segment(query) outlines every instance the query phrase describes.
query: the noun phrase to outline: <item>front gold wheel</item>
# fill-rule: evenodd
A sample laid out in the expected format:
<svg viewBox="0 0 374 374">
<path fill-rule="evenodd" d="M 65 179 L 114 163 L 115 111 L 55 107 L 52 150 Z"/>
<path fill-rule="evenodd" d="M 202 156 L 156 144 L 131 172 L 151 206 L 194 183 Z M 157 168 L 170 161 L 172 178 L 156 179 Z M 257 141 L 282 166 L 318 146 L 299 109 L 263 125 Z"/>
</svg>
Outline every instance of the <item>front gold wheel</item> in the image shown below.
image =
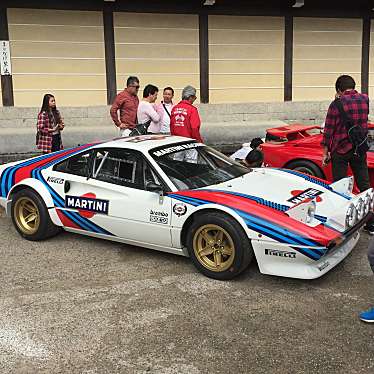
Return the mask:
<svg viewBox="0 0 374 374">
<path fill-rule="evenodd" d="M 14 208 L 14 213 L 15 221 L 18 227 L 23 233 L 27 235 L 31 235 L 35 234 L 38 230 L 40 225 L 40 213 L 38 208 L 34 201 L 27 197 L 22 197 L 16 201 Z"/>
<path fill-rule="evenodd" d="M 215 224 L 207 224 L 200 227 L 195 233 L 193 239 L 193 248 L 196 259 L 206 268 L 210 271 L 215 272 L 223 272 L 231 268 L 235 258 L 235 247 L 233 239 L 225 229 Z"/>
</svg>

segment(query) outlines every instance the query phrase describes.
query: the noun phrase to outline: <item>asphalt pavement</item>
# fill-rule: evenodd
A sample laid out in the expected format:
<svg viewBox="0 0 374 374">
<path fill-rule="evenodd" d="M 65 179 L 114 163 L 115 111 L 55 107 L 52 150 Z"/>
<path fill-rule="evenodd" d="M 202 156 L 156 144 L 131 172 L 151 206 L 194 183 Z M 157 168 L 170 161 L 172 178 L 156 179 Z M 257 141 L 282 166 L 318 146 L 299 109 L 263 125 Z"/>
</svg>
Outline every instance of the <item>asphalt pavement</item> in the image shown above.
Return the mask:
<svg viewBox="0 0 374 374">
<path fill-rule="evenodd" d="M 39 373 L 83 373 L 87 374 L 106 373 L 208 374 L 269 373 L 374 373 L 374 325 L 360 322 L 357 316 L 360 311 L 374 304 L 374 278 L 366 259 L 366 251 L 369 238 L 367 234 L 362 234 L 359 244 L 348 258 L 322 278 L 312 281 L 305 281 L 261 275 L 254 262 L 246 272 L 233 281 L 225 282 L 211 280 L 198 273 L 187 258 L 67 233 L 63 233 L 45 242 L 28 242 L 18 235 L 9 219 L 0 210 L 0 373 Z"/>
</svg>

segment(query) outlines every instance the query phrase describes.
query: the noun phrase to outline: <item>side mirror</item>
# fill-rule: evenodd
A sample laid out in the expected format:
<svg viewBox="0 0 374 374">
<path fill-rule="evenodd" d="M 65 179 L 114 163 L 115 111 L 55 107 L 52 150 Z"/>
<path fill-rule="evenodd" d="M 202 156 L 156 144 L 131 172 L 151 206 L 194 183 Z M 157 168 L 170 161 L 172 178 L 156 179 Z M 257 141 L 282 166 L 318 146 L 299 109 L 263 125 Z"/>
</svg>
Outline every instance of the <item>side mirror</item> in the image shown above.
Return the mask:
<svg viewBox="0 0 374 374">
<path fill-rule="evenodd" d="M 163 187 L 160 185 L 153 182 L 148 182 L 146 185 L 146 190 L 152 192 L 163 193 Z"/>
</svg>

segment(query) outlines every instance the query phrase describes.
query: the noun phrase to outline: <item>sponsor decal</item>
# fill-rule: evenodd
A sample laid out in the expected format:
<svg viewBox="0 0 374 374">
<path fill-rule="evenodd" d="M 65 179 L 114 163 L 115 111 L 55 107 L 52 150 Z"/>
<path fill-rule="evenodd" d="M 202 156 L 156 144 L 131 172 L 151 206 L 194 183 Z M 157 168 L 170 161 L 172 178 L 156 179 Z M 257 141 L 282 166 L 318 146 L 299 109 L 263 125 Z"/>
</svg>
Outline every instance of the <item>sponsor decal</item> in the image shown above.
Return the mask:
<svg viewBox="0 0 374 374">
<path fill-rule="evenodd" d="M 50 177 L 50 175 L 47 179 L 47 182 L 59 184 L 63 184 L 64 183 L 64 179 L 55 177 Z"/>
<path fill-rule="evenodd" d="M 175 205 L 174 203 L 173 210 L 174 214 L 178 216 L 179 217 L 185 215 L 187 211 L 187 206 L 185 204 L 181 203 L 176 203 Z"/>
<path fill-rule="evenodd" d="M 178 145 L 162 149 L 152 152 L 153 156 L 160 157 L 164 155 L 180 151 L 191 149 L 201 146 L 201 144 L 199 143 L 190 143 L 186 144 Z"/>
<path fill-rule="evenodd" d="M 65 204 L 66 208 L 75 209 L 79 211 L 81 215 L 87 218 L 91 218 L 98 213 L 107 215 L 109 207 L 109 200 L 97 199 L 95 194 L 90 193 L 80 196 L 66 195 L 65 200 Z"/>
<path fill-rule="evenodd" d="M 297 204 L 307 199 L 313 199 L 317 197 L 316 201 L 318 202 L 322 201 L 322 198 L 318 196 L 323 193 L 323 192 L 313 188 L 309 188 L 303 191 L 299 190 L 294 190 L 290 193 L 294 196 L 286 201 L 288 201 L 292 203 Z"/>
<path fill-rule="evenodd" d="M 292 259 L 296 258 L 296 253 L 294 252 L 284 251 L 272 249 L 265 249 L 265 255 L 275 256 L 287 258 L 292 258 Z"/>
<path fill-rule="evenodd" d="M 318 266 L 318 268 L 321 272 L 322 271 L 327 267 L 330 265 L 328 261 L 327 261 L 322 264 Z"/>
<path fill-rule="evenodd" d="M 169 216 L 167 212 L 150 210 L 150 222 L 155 223 L 164 224 L 168 224 L 168 218 Z"/>
</svg>

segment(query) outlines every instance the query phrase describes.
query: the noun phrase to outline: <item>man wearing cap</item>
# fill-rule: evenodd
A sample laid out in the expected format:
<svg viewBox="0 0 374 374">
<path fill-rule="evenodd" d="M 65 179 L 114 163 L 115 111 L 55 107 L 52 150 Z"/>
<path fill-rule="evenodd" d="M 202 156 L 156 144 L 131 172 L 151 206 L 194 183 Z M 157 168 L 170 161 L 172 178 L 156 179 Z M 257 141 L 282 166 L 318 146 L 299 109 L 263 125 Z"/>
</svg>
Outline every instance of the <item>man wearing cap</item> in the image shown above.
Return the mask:
<svg viewBox="0 0 374 374">
<path fill-rule="evenodd" d="M 182 92 L 182 100 L 172 109 L 170 121 L 170 131 L 172 135 L 182 136 L 192 138 L 200 142 L 204 142 L 200 134 L 200 128 L 201 122 L 199 114 L 197 108 L 193 104 L 196 99 L 196 89 L 191 86 L 186 86 Z"/>
</svg>

